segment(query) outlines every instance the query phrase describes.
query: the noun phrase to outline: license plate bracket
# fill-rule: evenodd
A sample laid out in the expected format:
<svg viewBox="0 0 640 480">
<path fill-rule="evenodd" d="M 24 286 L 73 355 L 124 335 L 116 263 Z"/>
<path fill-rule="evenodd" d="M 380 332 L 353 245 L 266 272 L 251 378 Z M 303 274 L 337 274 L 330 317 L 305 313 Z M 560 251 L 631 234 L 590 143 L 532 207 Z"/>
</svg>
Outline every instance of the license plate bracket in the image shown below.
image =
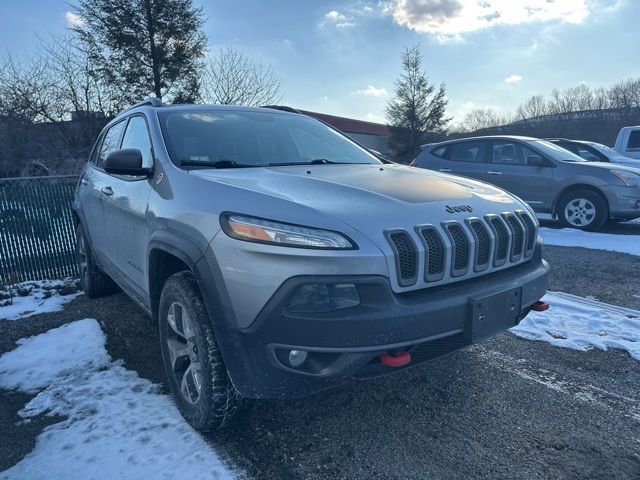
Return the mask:
<svg viewBox="0 0 640 480">
<path fill-rule="evenodd" d="M 471 343 L 475 343 L 487 337 L 499 332 L 510 328 L 516 325 L 519 319 L 522 308 L 522 288 L 518 287 L 500 293 L 489 295 L 484 297 L 474 298 L 470 300 L 471 314 L 468 318 L 465 330 Z"/>
</svg>

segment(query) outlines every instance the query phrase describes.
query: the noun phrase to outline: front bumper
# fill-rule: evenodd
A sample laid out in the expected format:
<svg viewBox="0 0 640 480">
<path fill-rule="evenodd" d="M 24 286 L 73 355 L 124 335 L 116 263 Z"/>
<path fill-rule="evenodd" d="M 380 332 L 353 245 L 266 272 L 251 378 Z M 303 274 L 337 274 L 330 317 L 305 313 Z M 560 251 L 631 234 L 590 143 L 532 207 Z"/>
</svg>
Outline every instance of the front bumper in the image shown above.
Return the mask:
<svg viewBox="0 0 640 480">
<path fill-rule="evenodd" d="M 514 267 L 458 283 L 397 294 L 392 291 L 388 278 L 381 276 L 296 276 L 283 283 L 251 325 L 244 329 L 234 327 L 227 322 L 213 323 L 232 382 L 242 395 L 253 398 L 279 398 L 307 395 L 336 385 L 348 379 L 376 376 L 398 371 L 379 362 L 379 353 L 396 349 L 409 350 L 413 360 L 406 368 L 466 346 L 483 337 L 514 326 L 528 313 L 532 305 L 546 293 L 549 265 L 541 257 L 541 246 L 537 245 L 532 260 Z M 357 286 L 361 299 L 359 306 L 320 315 L 293 315 L 284 308 L 297 287 L 307 283 L 353 283 Z M 498 318 L 479 333 L 472 319 L 479 299 L 498 298 L 505 292 L 518 292 L 518 310 L 510 319 Z M 291 367 L 287 361 L 289 350 L 304 350 L 309 353 L 307 361 L 299 368 Z M 215 319 L 218 309 L 205 293 L 205 300 Z"/>
<path fill-rule="evenodd" d="M 615 186 L 610 188 L 607 196 L 609 205 L 610 215 L 612 218 L 619 219 L 632 219 L 640 217 L 640 187 Z"/>
</svg>

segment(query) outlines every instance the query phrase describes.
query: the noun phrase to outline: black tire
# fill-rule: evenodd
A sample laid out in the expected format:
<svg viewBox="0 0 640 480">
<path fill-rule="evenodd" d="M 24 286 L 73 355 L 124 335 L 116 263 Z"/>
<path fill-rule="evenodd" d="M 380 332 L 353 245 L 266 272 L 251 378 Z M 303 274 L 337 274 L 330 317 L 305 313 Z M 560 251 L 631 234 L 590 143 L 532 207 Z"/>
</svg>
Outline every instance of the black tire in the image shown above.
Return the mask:
<svg viewBox="0 0 640 480">
<path fill-rule="evenodd" d="M 217 430 L 227 425 L 242 403 L 241 397 L 233 387 L 216 340 L 209 316 L 196 281 L 192 273 L 187 271 L 177 273 L 168 278 L 162 290 L 159 307 L 159 332 L 163 361 L 168 382 L 179 410 L 188 423 L 197 430 L 205 432 Z"/>
<path fill-rule="evenodd" d="M 76 263 L 80 279 L 81 287 L 87 297 L 94 298 L 101 297 L 113 293 L 117 290 L 117 286 L 109 276 L 103 272 L 97 264 L 94 257 L 81 225 L 76 226 Z"/>
<path fill-rule="evenodd" d="M 557 214 L 562 227 L 575 228 L 587 231 L 596 231 L 602 228 L 606 224 L 609 219 L 609 212 L 606 200 L 602 195 L 589 190 L 577 190 L 564 195 L 558 203 Z"/>
</svg>

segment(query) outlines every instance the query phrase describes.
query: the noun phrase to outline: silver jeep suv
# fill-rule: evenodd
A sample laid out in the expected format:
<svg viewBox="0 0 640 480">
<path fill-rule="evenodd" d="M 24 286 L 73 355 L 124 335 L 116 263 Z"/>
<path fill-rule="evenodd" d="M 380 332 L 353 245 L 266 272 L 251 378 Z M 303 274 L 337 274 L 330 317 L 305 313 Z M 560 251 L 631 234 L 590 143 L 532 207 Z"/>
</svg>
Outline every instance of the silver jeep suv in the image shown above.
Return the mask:
<svg viewBox="0 0 640 480">
<path fill-rule="evenodd" d="M 208 431 L 224 424 L 241 398 L 278 398 L 311 394 L 349 379 L 378 376 L 425 362 L 516 325 L 530 310 L 546 308 L 540 300 L 548 285 L 548 265 L 542 260 L 537 221 L 528 206 L 510 194 L 481 182 L 384 162 L 347 137 L 323 123 L 289 109 L 193 105 L 164 106 L 152 99 L 119 114 L 102 131 L 78 184 L 74 205 L 77 228 L 77 257 L 84 291 L 91 297 L 107 293 L 115 282 L 157 321 L 166 376 L 180 411 L 195 428 Z"/>
</svg>

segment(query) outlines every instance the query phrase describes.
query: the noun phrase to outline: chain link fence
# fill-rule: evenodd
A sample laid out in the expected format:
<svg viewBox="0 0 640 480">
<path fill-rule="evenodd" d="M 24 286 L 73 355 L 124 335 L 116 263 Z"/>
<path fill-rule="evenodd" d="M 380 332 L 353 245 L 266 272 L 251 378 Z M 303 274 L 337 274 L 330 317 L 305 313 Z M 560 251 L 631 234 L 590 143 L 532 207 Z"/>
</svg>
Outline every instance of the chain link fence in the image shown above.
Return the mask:
<svg viewBox="0 0 640 480">
<path fill-rule="evenodd" d="M 59 176 L 57 177 L 32 177 L 0 179 L 0 282 L 5 284 L 29 280 L 62 278 L 77 275 L 74 256 L 75 238 L 71 209 L 77 176 Z"/>
</svg>

